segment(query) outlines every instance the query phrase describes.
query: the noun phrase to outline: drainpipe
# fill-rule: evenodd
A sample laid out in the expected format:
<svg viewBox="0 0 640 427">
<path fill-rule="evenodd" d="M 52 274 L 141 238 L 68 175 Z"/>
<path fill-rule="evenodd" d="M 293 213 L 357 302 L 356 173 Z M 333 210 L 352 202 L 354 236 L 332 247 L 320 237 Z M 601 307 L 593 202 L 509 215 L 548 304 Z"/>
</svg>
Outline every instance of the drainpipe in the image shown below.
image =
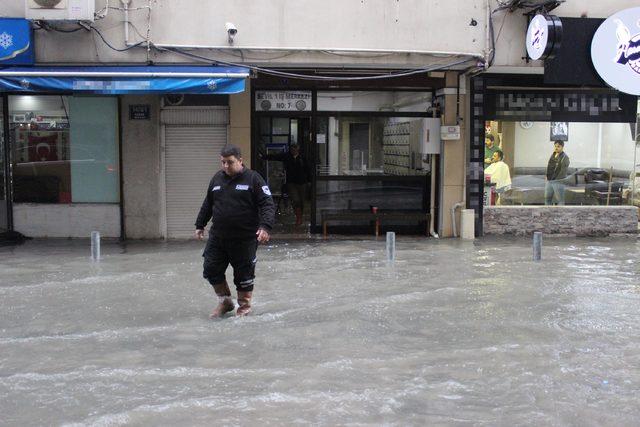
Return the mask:
<svg viewBox="0 0 640 427">
<path fill-rule="evenodd" d="M 492 44 L 490 27 L 491 23 L 492 16 L 491 9 L 491 4 L 490 0 L 486 0 L 486 9 L 487 13 L 486 16 L 485 37 L 486 35 L 485 44 L 486 47 L 484 51 L 485 55 L 484 56 L 484 65 L 485 69 L 491 66 L 490 61 L 491 55 L 493 54 L 492 49 Z"/>
<path fill-rule="evenodd" d="M 124 14 L 124 38 L 125 46 L 129 46 L 129 11 L 128 7 L 130 3 L 131 0 L 121 0 L 122 6 L 123 4 Z"/>
<path fill-rule="evenodd" d="M 455 211 L 459 208 L 463 208 L 466 204 L 465 200 L 460 202 L 456 203 L 452 206 L 451 211 L 451 217 L 452 225 L 453 237 L 458 237 L 457 232 L 456 222 L 455 215 Z"/>
</svg>

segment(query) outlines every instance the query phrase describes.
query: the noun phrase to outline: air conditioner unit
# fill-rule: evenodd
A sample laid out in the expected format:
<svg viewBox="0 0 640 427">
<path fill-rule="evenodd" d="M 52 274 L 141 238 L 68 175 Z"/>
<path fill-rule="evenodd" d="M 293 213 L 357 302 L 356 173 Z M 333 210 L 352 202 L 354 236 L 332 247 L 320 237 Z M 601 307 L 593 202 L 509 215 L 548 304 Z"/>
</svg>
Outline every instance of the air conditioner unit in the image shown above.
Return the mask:
<svg viewBox="0 0 640 427">
<path fill-rule="evenodd" d="M 25 15 L 26 19 L 34 20 L 55 21 L 93 21 L 95 10 L 95 0 L 25 0 Z"/>
</svg>

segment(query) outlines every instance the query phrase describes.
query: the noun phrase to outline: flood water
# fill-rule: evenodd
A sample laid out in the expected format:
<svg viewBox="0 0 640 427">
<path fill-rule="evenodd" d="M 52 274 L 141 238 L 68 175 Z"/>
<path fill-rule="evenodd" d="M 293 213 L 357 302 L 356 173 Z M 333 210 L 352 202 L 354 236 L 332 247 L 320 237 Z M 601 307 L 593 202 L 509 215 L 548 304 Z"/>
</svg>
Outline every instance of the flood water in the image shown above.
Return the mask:
<svg viewBox="0 0 640 427">
<path fill-rule="evenodd" d="M 385 240 L 277 241 L 259 249 L 253 316 L 209 321 L 208 314 L 216 303 L 211 288 L 201 277 L 201 242 L 104 244 L 102 262 L 91 263 L 88 241 L 34 241 L 12 248 L 0 248 L 0 425 L 20 426 L 41 425 L 318 425 L 323 426 L 406 425 L 482 425 L 635 426 L 640 424 L 640 248 L 637 238 L 595 239 L 564 238 L 545 239 L 541 262 L 532 262 L 531 239 L 482 239 L 472 242 L 398 237 L 395 264 L 385 262 Z"/>
</svg>

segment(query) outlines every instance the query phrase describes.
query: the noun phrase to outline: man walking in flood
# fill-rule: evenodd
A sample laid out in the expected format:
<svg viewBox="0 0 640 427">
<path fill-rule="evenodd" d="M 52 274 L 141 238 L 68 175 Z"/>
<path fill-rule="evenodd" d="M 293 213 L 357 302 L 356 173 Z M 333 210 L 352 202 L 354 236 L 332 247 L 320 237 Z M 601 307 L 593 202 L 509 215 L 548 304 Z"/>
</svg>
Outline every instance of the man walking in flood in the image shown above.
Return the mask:
<svg viewBox="0 0 640 427">
<path fill-rule="evenodd" d="M 216 318 L 222 316 L 235 308 L 225 274 L 227 267 L 231 263 L 238 299 L 237 316 L 246 316 L 251 310 L 251 301 L 254 284 L 257 244 L 268 242 L 273 224 L 275 210 L 270 190 L 261 176 L 256 172 L 244 167 L 240 149 L 232 145 L 228 145 L 221 152 L 222 169 L 214 175 L 209 184 L 206 195 L 196 221 L 195 238 L 203 240 L 205 225 L 212 219 L 212 224 L 204 253 L 203 275 L 213 287 L 219 302 L 209 317 Z"/>
</svg>

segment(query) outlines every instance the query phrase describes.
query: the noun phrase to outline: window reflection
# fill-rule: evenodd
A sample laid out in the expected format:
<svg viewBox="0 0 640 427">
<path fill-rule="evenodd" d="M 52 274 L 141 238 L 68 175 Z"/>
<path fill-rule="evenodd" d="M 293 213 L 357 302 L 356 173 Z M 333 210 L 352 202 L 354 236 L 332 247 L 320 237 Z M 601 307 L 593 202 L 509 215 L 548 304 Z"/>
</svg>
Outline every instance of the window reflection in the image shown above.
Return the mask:
<svg viewBox="0 0 640 427">
<path fill-rule="evenodd" d="M 11 96 L 9 102 L 10 136 L 12 140 L 12 148 L 14 196 L 14 202 L 57 203 L 71 203 L 71 185 L 68 103 L 67 96 Z"/>
</svg>

